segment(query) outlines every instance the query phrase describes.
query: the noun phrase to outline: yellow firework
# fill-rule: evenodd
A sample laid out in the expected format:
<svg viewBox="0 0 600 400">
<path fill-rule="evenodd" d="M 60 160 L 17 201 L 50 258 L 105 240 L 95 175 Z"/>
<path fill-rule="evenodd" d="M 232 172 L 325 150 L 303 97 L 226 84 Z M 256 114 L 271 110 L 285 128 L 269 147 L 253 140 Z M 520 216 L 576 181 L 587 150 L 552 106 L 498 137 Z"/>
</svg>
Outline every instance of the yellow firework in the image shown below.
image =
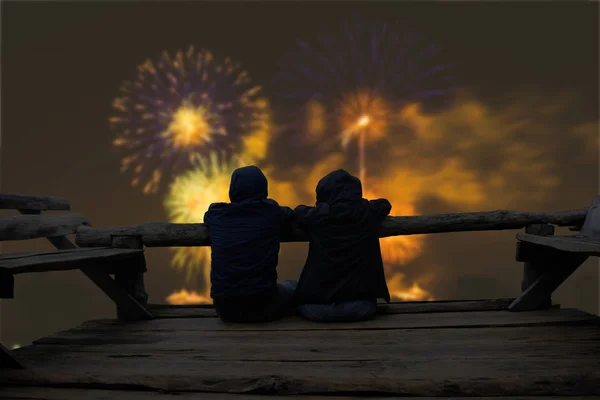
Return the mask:
<svg viewBox="0 0 600 400">
<path fill-rule="evenodd" d="M 224 135 L 225 131 L 222 127 L 216 126 L 212 120 L 219 120 L 216 116 L 211 114 L 204 106 L 196 107 L 186 102 L 179 107 L 173 114 L 170 122 L 166 129 L 162 132 L 161 136 L 174 147 L 177 149 L 182 149 L 202 145 L 200 144 L 212 141 L 212 136 L 216 134 Z"/>
<path fill-rule="evenodd" d="M 174 223 L 202 223 L 204 215 L 211 203 L 228 201 L 228 190 L 232 173 L 239 165 L 234 161 L 222 161 L 218 154 L 212 152 L 208 160 L 198 156 L 195 162 L 195 168 L 187 173 L 176 178 L 171 185 L 165 202 L 165 206 L 170 221 Z M 202 272 L 206 288 L 210 280 L 210 247 L 184 247 L 175 249 L 175 254 L 173 260 L 173 266 L 179 269 L 187 269 L 187 280 L 191 279 L 195 272 Z"/>
</svg>

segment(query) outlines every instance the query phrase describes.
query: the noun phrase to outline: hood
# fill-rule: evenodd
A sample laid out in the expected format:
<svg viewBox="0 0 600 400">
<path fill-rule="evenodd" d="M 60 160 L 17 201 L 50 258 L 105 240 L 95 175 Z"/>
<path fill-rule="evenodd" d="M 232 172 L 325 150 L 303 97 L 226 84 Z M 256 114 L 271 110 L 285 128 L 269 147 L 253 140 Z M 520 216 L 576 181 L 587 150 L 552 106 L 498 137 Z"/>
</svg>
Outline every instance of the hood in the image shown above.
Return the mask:
<svg viewBox="0 0 600 400">
<path fill-rule="evenodd" d="M 339 169 L 328 174 L 319 181 L 316 190 L 317 204 L 322 203 L 327 203 L 331 205 L 342 202 L 348 202 L 362 199 L 362 186 L 360 180 L 347 172 L 345 170 Z"/>
<path fill-rule="evenodd" d="M 229 192 L 230 201 L 233 203 L 237 203 L 245 201 L 266 199 L 268 196 L 268 183 L 266 178 L 262 171 L 257 166 L 246 166 L 235 170 L 232 175 Z"/>
</svg>

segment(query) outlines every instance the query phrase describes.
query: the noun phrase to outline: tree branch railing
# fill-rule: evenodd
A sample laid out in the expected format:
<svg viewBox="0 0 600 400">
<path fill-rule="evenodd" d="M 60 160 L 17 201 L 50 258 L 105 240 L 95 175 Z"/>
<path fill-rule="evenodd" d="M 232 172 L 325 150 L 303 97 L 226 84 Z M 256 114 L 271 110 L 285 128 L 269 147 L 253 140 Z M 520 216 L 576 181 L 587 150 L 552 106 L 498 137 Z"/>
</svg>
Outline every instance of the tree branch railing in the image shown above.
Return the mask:
<svg viewBox="0 0 600 400">
<path fill-rule="evenodd" d="M 585 219 L 588 208 L 584 209 L 551 213 L 541 213 L 500 210 L 485 212 L 445 214 L 417 216 L 391 216 L 386 218 L 381 225 L 379 234 L 381 238 L 392 236 L 422 234 L 476 231 L 505 230 L 522 229 L 530 225 L 539 224 L 549 224 L 565 227 L 572 227 L 581 225 Z M 80 226 L 77 231 L 76 244 L 82 247 L 100 247 L 111 246 L 113 236 L 140 236 L 145 247 L 167 247 L 210 246 L 209 228 L 204 224 L 181 224 L 158 222 L 150 222 L 138 225 L 108 228 L 98 228 L 86 226 Z M 309 238 L 298 227 L 294 227 L 291 232 L 282 238 L 282 242 L 306 242 Z"/>
</svg>

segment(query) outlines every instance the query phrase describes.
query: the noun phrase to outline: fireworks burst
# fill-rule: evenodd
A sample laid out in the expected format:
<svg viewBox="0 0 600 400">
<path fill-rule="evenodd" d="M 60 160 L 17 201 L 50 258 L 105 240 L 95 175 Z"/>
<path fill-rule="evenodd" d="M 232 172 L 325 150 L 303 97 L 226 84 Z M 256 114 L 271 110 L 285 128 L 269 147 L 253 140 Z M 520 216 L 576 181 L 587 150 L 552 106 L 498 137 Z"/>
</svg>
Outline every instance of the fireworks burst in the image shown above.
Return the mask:
<svg viewBox="0 0 600 400">
<path fill-rule="evenodd" d="M 234 161 L 223 161 L 224 157 L 219 157 L 218 153 L 211 153 L 208 159 L 197 156 L 194 163 L 195 168 L 180 176 L 176 177 L 170 187 L 164 204 L 170 221 L 174 223 L 203 223 L 204 214 L 212 203 L 219 202 L 228 202 L 228 190 L 232 173 L 240 165 Z M 172 263 L 175 268 L 187 270 L 186 280 L 190 281 L 195 273 L 202 272 L 203 281 L 208 292 L 210 277 L 210 247 L 184 247 L 174 249 L 175 253 Z"/>
<path fill-rule="evenodd" d="M 305 129 L 310 134 L 333 133 L 346 144 L 360 133 L 366 131 L 366 141 L 375 141 L 385 137 L 387 127 L 394 123 L 402 104 L 412 101 L 424 103 L 443 98 L 449 91 L 451 77 L 448 72 L 448 65 L 439 61 L 441 53 L 440 47 L 409 31 L 400 22 L 368 21 L 355 16 L 332 32 L 321 33 L 314 41 L 298 41 L 299 52 L 283 62 L 289 69 L 278 77 L 278 83 L 285 88 L 285 101 L 292 105 L 295 120 L 298 106 L 308 107 L 308 120 L 303 123 Z"/>
<path fill-rule="evenodd" d="M 148 60 L 139 66 L 135 80 L 123 82 L 119 94 L 112 104 L 117 114 L 109 119 L 111 127 L 119 132 L 113 144 L 126 150 L 129 154 L 122 159 L 122 172 L 133 168 L 134 176 L 131 185 L 143 184 L 144 194 L 158 191 L 163 176 L 168 170 L 177 172 L 190 167 L 196 153 L 205 155 L 215 150 L 226 151 L 238 150 L 241 143 L 241 137 L 263 123 L 261 116 L 264 110 L 263 103 L 257 97 L 261 87 L 253 85 L 248 74 L 229 58 L 218 60 L 207 50 L 195 51 L 192 45 L 186 52 L 178 51 L 173 57 L 166 51 L 155 61 Z"/>
</svg>

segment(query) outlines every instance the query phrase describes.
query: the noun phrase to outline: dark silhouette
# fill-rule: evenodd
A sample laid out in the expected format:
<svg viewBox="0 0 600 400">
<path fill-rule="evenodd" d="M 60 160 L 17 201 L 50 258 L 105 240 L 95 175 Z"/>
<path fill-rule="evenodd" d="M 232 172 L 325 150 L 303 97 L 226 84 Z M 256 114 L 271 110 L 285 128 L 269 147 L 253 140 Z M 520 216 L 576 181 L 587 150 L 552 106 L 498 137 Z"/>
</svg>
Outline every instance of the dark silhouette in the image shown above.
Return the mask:
<svg viewBox="0 0 600 400">
<path fill-rule="evenodd" d="M 391 205 L 387 199 L 369 200 L 362 198 L 362 188 L 360 180 L 342 169 L 330 173 L 320 180 L 316 189 L 317 201 L 315 207 L 299 206 L 295 209 L 296 216 L 299 226 L 308 233 L 310 242 L 308 257 L 300 278 L 295 295 L 295 301 L 299 306 L 300 313 L 310 319 L 320 321 L 339 321 L 360 320 L 372 317 L 376 310 L 376 299 L 381 298 L 389 302 L 390 298 L 385 278 L 377 230 L 380 223 L 391 211 Z"/>
<path fill-rule="evenodd" d="M 268 182 L 261 170 L 253 165 L 236 169 L 232 175 L 229 193 L 231 203 L 215 203 L 210 206 L 204 217 L 204 221 L 210 229 L 212 259 L 211 274 L 211 294 L 217 312 L 221 319 L 228 322 L 260 322 L 273 320 L 281 317 L 291 310 L 294 282 L 285 282 L 281 285 L 277 284 L 277 268 L 281 233 L 291 221 L 294 212 L 288 207 L 282 207 L 275 201 L 268 198 Z"/>
</svg>

